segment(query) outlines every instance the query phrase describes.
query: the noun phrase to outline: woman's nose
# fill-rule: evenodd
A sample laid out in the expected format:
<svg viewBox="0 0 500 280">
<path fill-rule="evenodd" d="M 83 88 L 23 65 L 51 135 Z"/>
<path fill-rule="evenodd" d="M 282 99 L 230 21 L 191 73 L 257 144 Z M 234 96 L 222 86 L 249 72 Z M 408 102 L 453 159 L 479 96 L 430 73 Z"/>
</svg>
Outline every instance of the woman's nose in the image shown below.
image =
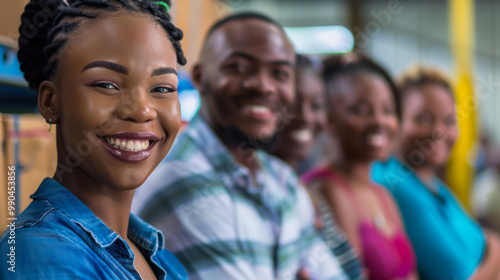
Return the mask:
<svg viewBox="0 0 500 280">
<path fill-rule="evenodd" d="M 140 123 L 148 122 L 156 119 L 157 115 L 156 111 L 152 105 L 152 101 L 150 96 L 145 90 L 139 89 L 133 90 L 128 94 L 123 95 L 119 108 L 117 110 L 118 117 L 121 119 L 135 122 Z"/>
</svg>

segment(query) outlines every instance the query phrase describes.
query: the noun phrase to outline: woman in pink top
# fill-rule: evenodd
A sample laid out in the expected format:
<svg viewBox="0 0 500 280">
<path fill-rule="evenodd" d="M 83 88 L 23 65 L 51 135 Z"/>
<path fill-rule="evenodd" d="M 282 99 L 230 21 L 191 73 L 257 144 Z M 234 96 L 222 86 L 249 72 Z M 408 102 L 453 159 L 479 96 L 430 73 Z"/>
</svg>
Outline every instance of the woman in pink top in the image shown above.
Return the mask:
<svg viewBox="0 0 500 280">
<path fill-rule="evenodd" d="M 374 184 L 370 178 L 370 168 L 373 161 L 385 159 L 389 155 L 392 143 L 397 134 L 399 112 L 395 85 L 384 69 L 366 57 L 352 54 L 328 57 L 324 62 L 324 75 L 326 86 L 329 129 L 338 152 L 329 158 L 326 164 L 307 173 L 303 178 L 304 182 L 312 187 L 318 188 L 320 192 L 328 202 L 339 224 L 343 228 L 355 250 L 363 261 L 366 275 L 371 279 L 378 280 L 405 279 L 418 279 L 413 248 L 407 236 L 397 207 L 391 195 L 382 187 Z"/>
</svg>

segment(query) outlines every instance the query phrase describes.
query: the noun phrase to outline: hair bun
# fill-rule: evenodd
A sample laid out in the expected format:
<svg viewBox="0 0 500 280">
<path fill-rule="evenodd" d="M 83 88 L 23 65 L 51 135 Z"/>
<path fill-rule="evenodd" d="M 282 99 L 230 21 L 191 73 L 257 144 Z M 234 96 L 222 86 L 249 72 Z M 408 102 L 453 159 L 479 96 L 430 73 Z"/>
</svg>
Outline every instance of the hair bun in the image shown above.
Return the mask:
<svg viewBox="0 0 500 280">
<path fill-rule="evenodd" d="M 19 46 L 18 57 L 20 63 L 20 67 L 24 74 L 25 79 L 28 81 L 30 87 L 37 90 L 42 81 L 46 79 L 42 70 L 48 62 L 48 58 L 44 54 L 43 49 L 48 43 L 48 33 L 52 27 L 54 19 L 58 13 L 57 8 L 61 2 L 57 0 L 31 0 L 26 6 L 21 18 L 21 24 L 19 30 L 20 35 L 18 41 Z"/>
</svg>

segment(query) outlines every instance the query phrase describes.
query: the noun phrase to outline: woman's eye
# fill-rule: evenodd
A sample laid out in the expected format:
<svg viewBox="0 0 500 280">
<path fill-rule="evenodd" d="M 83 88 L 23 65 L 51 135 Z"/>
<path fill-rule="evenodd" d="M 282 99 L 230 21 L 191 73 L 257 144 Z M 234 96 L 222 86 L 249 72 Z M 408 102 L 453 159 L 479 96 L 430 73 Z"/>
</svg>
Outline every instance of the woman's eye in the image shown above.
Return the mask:
<svg viewBox="0 0 500 280">
<path fill-rule="evenodd" d="M 97 87 L 105 89 L 118 89 L 118 86 L 115 84 L 110 82 L 106 82 L 100 81 L 99 82 L 95 82 L 90 85 L 92 87 Z"/>
<path fill-rule="evenodd" d="M 355 114 L 358 115 L 365 115 L 369 114 L 370 110 L 368 106 L 364 104 L 359 104 L 361 105 L 358 105 L 351 107 L 350 111 Z"/>
<path fill-rule="evenodd" d="M 172 87 L 155 87 L 153 91 L 155 92 L 162 93 L 170 93 L 175 92 L 178 90 Z"/>
<path fill-rule="evenodd" d="M 445 124 L 450 127 L 455 126 L 457 123 L 456 117 L 454 116 L 449 116 L 451 117 L 446 117 L 445 120 Z"/>
<path fill-rule="evenodd" d="M 428 125 L 432 125 L 434 121 L 434 119 L 431 115 L 427 114 L 422 114 L 418 116 L 417 117 L 417 121 L 421 124 Z"/>
</svg>

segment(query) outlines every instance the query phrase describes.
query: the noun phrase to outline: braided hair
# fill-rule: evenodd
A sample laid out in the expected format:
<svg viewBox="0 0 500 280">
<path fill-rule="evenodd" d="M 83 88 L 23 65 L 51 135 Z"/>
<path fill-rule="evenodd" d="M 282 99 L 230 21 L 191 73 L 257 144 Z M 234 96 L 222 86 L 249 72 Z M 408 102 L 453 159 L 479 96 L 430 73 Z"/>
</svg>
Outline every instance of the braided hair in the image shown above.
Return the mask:
<svg viewBox="0 0 500 280">
<path fill-rule="evenodd" d="M 395 83 L 387 71 L 380 65 L 365 55 L 361 54 L 347 53 L 349 54 L 335 55 L 326 58 L 323 62 L 323 68 L 322 75 L 326 85 L 326 101 L 327 106 L 332 104 L 331 94 L 327 94 L 335 89 L 328 88 L 332 81 L 334 81 L 340 77 L 345 76 L 353 76 L 361 72 L 366 72 L 377 75 L 385 81 L 391 90 L 392 95 L 396 106 L 396 114 L 399 119 L 401 118 L 400 96 L 399 91 Z"/>
<path fill-rule="evenodd" d="M 21 18 L 18 58 L 25 78 L 32 89 L 38 89 L 42 82 L 49 79 L 57 68 L 58 56 L 67 42 L 69 35 L 80 27 L 82 20 L 101 18 L 112 12 L 125 11 L 142 13 L 152 16 L 156 22 L 164 28 L 168 37 L 172 43 L 176 53 L 178 64 L 185 65 L 186 61 L 180 44 L 183 34 L 171 21 L 168 11 L 170 0 L 155 1 L 149 0 L 31 0 L 26 6 Z"/>
</svg>

